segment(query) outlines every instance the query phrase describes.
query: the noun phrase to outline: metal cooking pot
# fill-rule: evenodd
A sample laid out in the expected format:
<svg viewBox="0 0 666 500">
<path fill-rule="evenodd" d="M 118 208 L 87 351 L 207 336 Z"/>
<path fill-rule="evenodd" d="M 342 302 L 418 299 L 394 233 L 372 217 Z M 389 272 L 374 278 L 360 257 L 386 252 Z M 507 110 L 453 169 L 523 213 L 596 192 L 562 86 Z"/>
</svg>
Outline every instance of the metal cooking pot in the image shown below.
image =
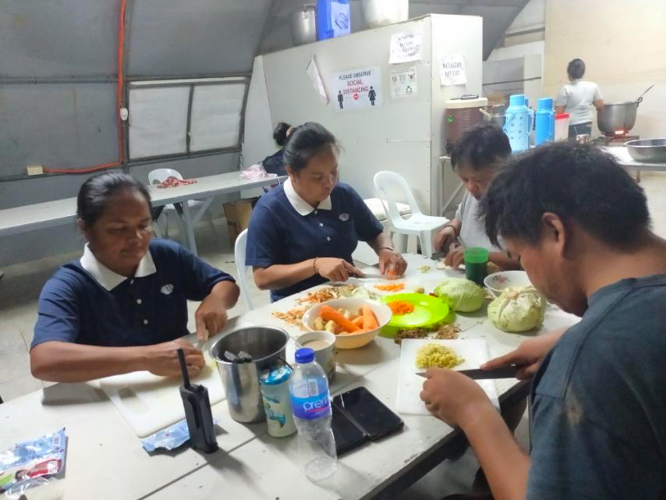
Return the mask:
<svg viewBox="0 0 666 500">
<path fill-rule="evenodd" d="M 624 102 L 607 104 L 598 112 L 598 127 L 601 132 L 609 136 L 614 136 L 617 132 L 626 133 L 634 127 L 635 123 L 639 101 L 628 101 Z"/>
<path fill-rule="evenodd" d="M 599 130 L 607 136 L 614 136 L 618 133 L 625 134 L 631 130 L 635 124 L 638 106 L 642 101 L 644 95 L 655 85 L 651 85 L 636 101 L 629 101 L 605 104 L 603 108 L 599 110 L 597 120 Z"/>
<path fill-rule="evenodd" d="M 301 45 L 309 43 L 313 43 L 317 41 L 316 34 L 316 8 L 315 4 L 306 4 L 291 13 L 290 17 L 292 38 L 294 45 Z"/>
<path fill-rule="evenodd" d="M 210 349 L 211 357 L 215 360 L 225 388 L 230 415 L 236 421 L 245 423 L 262 421 L 266 419 L 260 389 L 259 376 L 263 370 L 275 368 L 285 358 L 286 346 L 289 340 L 289 335 L 282 329 L 270 327 L 251 326 L 253 327 L 240 327 L 223 335 L 214 342 Z M 244 363 L 232 362 L 225 356 L 226 350 L 237 356 L 242 350 L 251 356 L 252 360 Z"/>
</svg>

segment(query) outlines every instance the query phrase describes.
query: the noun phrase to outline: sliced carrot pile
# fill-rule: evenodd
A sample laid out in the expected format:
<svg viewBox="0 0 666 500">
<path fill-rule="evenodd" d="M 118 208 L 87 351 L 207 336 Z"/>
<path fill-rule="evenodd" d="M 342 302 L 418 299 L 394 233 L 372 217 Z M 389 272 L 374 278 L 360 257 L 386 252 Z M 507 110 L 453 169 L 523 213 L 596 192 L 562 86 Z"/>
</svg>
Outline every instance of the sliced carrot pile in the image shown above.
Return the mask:
<svg viewBox="0 0 666 500">
<path fill-rule="evenodd" d="M 379 326 L 376 316 L 369 305 L 365 305 L 356 313 L 352 313 L 341 309 L 337 311 L 328 305 L 322 305 L 320 313 L 320 317 L 316 321 L 330 322 L 326 326 L 326 330 L 331 332 L 337 335 L 363 333 L 377 329 Z"/>
<path fill-rule="evenodd" d="M 371 330 L 375 329 L 379 327 L 378 322 L 374 313 L 369 305 L 365 304 L 362 308 L 363 326 L 362 328 L 366 330 Z"/>
<path fill-rule="evenodd" d="M 331 307 L 324 304 L 321 308 L 321 317 L 326 321 L 333 321 L 343 329 L 347 332 L 355 332 L 361 329 L 337 311 Z"/>
<path fill-rule="evenodd" d="M 398 315 L 403 315 L 412 313 L 414 310 L 414 305 L 408 302 L 399 300 L 395 300 L 388 303 L 388 307 L 392 310 L 393 314 Z"/>
<path fill-rule="evenodd" d="M 399 291 L 404 289 L 405 287 L 404 283 L 390 283 L 392 284 L 380 285 L 374 285 L 375 288 L 382 291 Z"/>
</svg>

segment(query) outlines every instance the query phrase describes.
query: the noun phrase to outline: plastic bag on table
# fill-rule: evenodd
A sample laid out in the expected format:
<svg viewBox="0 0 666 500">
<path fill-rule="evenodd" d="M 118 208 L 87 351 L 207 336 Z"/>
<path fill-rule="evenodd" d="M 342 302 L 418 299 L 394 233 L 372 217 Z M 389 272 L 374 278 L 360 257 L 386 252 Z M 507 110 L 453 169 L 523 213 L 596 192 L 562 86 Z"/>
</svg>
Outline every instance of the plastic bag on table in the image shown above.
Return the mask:
<svg viewBox="0 0 666 500">
<path fill-rule="evenodd" d="M 43 436 L 35 440 L 20 442 L 0 454 L 0 493 L 5 493 L 5 498 L 14 499 L 19 499 L 27 489 L 50 483 L 45 477 L 56 475 L 62 471 L 65 464 L 67 439 L 63 428 L 53 433 Z M 48 498 L 59 498 L 59 496 L 51 496 Z"/>
<path fill-rule="evenodd" d="M 277 174 L 268 174 L 261 164 L 255 164 L 245 169 L 240 172 L 240 179 L 254 180 L 268 178 L 276 178 Z"/>
</svg>

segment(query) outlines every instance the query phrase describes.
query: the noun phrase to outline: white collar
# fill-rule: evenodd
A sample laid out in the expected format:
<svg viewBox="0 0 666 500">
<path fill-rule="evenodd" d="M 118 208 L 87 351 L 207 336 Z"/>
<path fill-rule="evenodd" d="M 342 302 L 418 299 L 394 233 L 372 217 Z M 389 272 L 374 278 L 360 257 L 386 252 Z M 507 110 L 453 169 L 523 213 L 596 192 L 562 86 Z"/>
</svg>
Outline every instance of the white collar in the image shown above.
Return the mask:
<svg viewBox="0 0 666 500">
<path fill-rule="evenodd" d="M 332 210 L 332 205 L 330 195 L 321 202 L 317 208 L 313 207 L 299 196 L 295 190 L 291 182 L 291 178 L 287 180 L 284 184 L 284 191 L 287 198 L 295 210 L 302 216 L 308 215 L 316 210 Z"/>
<path fill-rule="evenodd" d="M 108 291 L 110 291 L 129 278 L 115 273 L 98 261 L 94 254 L 89 248 L 89 244 L 86 244 L 83 255 L 80 260 L 81 266 L 104 288 Z M 135 273 L 134 278 L 142 278 L 156 273 L 156 268 L 149 250 L 141 260 Z"/>
</svg>

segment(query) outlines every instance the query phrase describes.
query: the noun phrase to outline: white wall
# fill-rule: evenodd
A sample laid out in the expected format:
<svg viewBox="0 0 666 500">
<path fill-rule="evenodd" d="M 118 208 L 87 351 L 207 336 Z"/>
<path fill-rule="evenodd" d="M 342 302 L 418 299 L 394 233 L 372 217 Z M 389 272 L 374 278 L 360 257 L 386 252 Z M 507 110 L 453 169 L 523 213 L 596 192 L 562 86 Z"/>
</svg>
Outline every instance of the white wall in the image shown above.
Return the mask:
<svg viewBox="0 0 666 500">
<path fill-rule="evenodd" d="M 474 91 L 479 93 L 481 80 L 481 19 L 473 16 L 427 16 L 415 20 L 302 46 L 262 56 L 272 127 L 280 120 L 297 125 L 309 121 L 318 121 L 331 130 L 338 138 L 343 148 L 340 158 L 341 180 L 352 184 L 364 198 L 374 197 L 373 176 L 379 170 L 394 170 L 407 178 L 423 211 L 429 214 L 433 199 L 437 199 L 438 191 L 432 188 L 433 169 L 440 170 L 438 158 L 443 152 L 443 135 L 441 128 L 444 112 L 443 100 Z M 343 112 L 336 111 L 337 102 L 331 88 L 331 77 L 336 73 L 370 66 L 381 66 L 384 101 L 382 108 Z M 394 101 L 389 96 L 389 48 L 391 34 L 418 29 L 423 31 L 423 60 L 403 65 L 417 67 L 418 83 L 418 96 Z M 465 55 L 470 85 L 446 88 L 442 91 L 435 91 L 439 86 L 439 57 L 445 53 Z M 315 91 L 305 71 L 312 55 L 316 58 L 322 77 L 333 101 L 326 107 Z M 268 131 L 256 129 L 248 122 L 246 129 L 246 144 L 264 144 L 265 139 L 252 137 L 256 134 L 268 135 Z M 248 146 L 244 150 L 245 164 L 251 161 L 250 150 Z M 442 45 L 436 52 L 431 49 L 431 43 Z M 432 23 L 437 23 L 436 33 L 431 34 Z"/>
<path fill-rule="evenodd" d="M 454 193 L 461 181 L 450 167 L 450 162 L 439 164 L 439 158 L 445 154 L 445 110 L 447 100 L 465 94 L 482 94 L 482 59 L 483 51 L 482 40 L 483 18 L 475 16 L 432 16 L 432 57 L 433 65 L 438 64 L 444 56 L 459 53 L 466 54 L 467 85 L 463 86 L 444 87 L 440 85 L 438 68 L 433 73 L 431 117 L 432 122 L 431 129 L 433 144 L 431 161 L 435 167 L 432 171 L 432 185 L 435 186 L 433 196 L 433 205 L 441 208 Z M 478 36 L 452 37 L 459 29 L 479 34 Z M 449 219 L 455 214 L 450 211 L 445 214 Z M 457 202 L 462 196 L 462 189 L 455 200 Z M 442 215 L 440 212 L 432 215 Z"/>
<path fill-rule="evenodd" d="M 257 56 L 254 61 L 253 68 L 245 114 L 244 138 L 242 148 L 243 166 L 246 167 L 257 163 L 276 151 L 278 147 L 272 138 L 273 124 L 268 98 L 263 61 L 263 56 Z M 277 116 L 275 122 L 284 121 L 281 117 Z"/>
<path fill-rule="evenodd" d="M 500 47 L 493 50 L 487 60 L 488 61 L 497 61 L 522 57 L 528 55 L 536 55 L 543 56 L 545 52 L 545 42 L 544 40 L 517 45 L 514 45 L 506 47 Z"/>
<path fill-rule="evenodd" d="M 569 61 L 578 57 L 585 61 L 587 68 L 585 78 L 598 83 L 606 102 L 634 100 L 652 83 L 656 86 L 646 96 L 638 111 L 637 123 L 630 133 L 638 134 L 643 138 L 666 137 L 666 121 L 664 114 L 666 107 L 666 2 L 662 0 L 635 0 L 628 2 L 597 0 L 549 0 L 546 11 L 545 92 L 554 94 L 567 79 L 566 68 Z"/>
</svg>

